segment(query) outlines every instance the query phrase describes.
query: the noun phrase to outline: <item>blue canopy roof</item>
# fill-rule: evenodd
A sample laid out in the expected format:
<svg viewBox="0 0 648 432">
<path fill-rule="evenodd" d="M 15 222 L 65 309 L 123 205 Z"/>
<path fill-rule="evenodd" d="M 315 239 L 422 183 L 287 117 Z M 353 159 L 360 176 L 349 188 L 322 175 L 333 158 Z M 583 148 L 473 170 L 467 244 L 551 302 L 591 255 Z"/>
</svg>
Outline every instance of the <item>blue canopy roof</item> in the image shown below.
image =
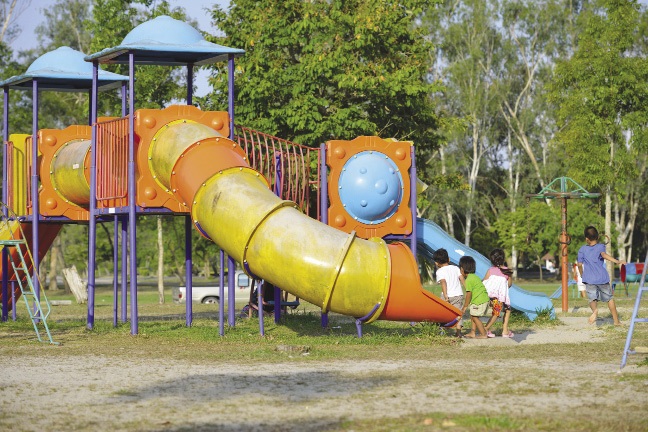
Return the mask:
<svg viewBox="0 0 648 432">
<path fill-rule="evenodd" d="M 87 56 L 84 60 L 89 61 L 97 60 L 101 63 L 129 64 L 129 51 L 135 54 L 134 61 L 138 64 L 150 64 L 175 66 L 191 64 L 200 65 L 208 64 L 227 59 L 230 54 L 237 55 L 242 55 L 244 50 L 223 46 L 206 41 L 200 32 L 188 24 L 168 16 L 160 16 L 136 26 L 123 40 L 121 44 L 115 47 L 105 49 L 97 53 Z"/>
<path fill-rule="evenodd" d="M 84 60 L 85 54 L 69 47 L 61 47 L 40 56 L 32 63 L 24 74 L 12 77 L 4 81 L 0 82 L 0 86 L 26 90 L 31 90 L 33 80 L 37 80 L 39 89 L 43 90 L 66 91 L 88 91 L 92 86 L 92 65 Z M 117 87 L 124 81 L 128 81 L 129 77 L 105 71 L 98 70 L 98 83 L 100 91 Z"/>
</svg>

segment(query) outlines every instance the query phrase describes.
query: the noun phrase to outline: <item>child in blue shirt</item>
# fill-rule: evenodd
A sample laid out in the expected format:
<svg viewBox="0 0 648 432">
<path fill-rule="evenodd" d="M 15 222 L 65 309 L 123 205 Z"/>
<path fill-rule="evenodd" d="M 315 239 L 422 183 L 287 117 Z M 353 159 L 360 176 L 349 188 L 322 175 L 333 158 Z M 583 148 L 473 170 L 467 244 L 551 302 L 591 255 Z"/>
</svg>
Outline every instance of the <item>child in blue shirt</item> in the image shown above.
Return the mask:
<svg viewBox="0 0 648 432">
<path fill-rule="evenodd" d="M 588 320 L 589 324 L 595 324 L 598 314 L 598 301 L 607 302 L 613 319 L 614 325 L 621 325 L 614 300 L 609 275 L 605 267 L 605 259 L 622 265 L 626 262 L 615 259 L 605 252 L 605 245 L 598 243 L 599 234 L 596 228 L 592 226 L 589 226 L 585 229 L 584 234 L 586 241 L 586 245 L 581 247 L 578 253 L 577 261 L 582 280 L 586 287 L 586 291 L 592 313 Z"/>
</svg>

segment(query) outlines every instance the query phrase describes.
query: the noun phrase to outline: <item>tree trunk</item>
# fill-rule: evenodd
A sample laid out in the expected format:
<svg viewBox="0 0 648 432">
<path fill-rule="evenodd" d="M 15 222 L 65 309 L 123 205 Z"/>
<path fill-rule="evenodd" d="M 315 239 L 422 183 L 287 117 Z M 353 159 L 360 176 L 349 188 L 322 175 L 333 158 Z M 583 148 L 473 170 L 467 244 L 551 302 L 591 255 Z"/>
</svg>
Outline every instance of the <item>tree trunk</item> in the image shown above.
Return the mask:
<svg viewBox="0 0 648 432">
<path fill-rule="evenodd" d="M 66 268 L 62 270 L 63 274 L 69 285 L 72 292 L 73 293 L 78 304 L 82 304 L 87 302 L 87 286 L 86 284 L 79 275 L 76 266 L 73 265 L 71 268 Z"/>
<path fill-rule="evenodd" d="M 164 251 L 163 234 L 162 217 L 157 215 L 157 235 L 158 257 L 158 267 L 157 271 L 158 275 L 158 296 L 159 304 L 165 304 L 164 291 Z"/>
</svg>

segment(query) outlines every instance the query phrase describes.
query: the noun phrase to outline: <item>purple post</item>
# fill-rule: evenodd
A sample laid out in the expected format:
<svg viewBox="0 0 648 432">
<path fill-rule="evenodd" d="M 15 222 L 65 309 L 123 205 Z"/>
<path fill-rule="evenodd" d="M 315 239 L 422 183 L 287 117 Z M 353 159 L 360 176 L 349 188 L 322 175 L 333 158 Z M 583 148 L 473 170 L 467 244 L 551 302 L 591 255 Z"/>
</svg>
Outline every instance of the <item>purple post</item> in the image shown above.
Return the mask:
<svg viewBox="0 0 648 432">
<path fill-rule="evenodd" d="M 259 280 L 259 285 L 257 291 L 257 305 L 258 309 L 259 327 L 260 333 L 263 337 L 265 335 L 264 324 L 264 318 L 263 301 L 264 299 L 263 294 L 263 289 L 266 281 Z"/>
<path fill-rule="evenodd" d="M 230 119 L 230 134 L 229 138 L 234 141 L 234 129 L 235 125 L 234 116 L 234 95 L 235 97 L 234 74 L 235 68 L 234 55 L 230 54 L 228 57 L 228 112 Z"/>
<path fill-rule="evenodd" d="M 192 325 L 192 256 L 192 225 L 191 216 L 185 216 L 185 251 L 186 295 L 186 326 L 189 327 Z"/>
<path fill-rule="evenodd" d="M 230 327 L 235 327 L 235 280 L 236 262 L 232 257 L 228 255 L 228 323 Z"/>
<path fill-rule="evenodd" d="M 220 253 L 220 258 L 219 273 L 220 271 L 219 280 L 219 332 L 220 336 L 224 336 L 224 311 L 225 307 L 224 300 L 224 256 L 224 252 L 221 248 Z"/>
<path fill-rule="evenodd" d="M 119 240 L 119 229 L 118 216 L 114 216 L 114 227 L 113 250 L 113 326 L 117 328 L 118 320 L 118 274 L 118 262 L 119 258 L 118 254 Z"/>
<path fill-rule="evenodd" d="M 8 201 L 8 196 L 9 192 L 7 191 L 8 177 L 7 167 L 8 163 L 7 147 L 9 132 L 8 134 L 9 124 L 9 86 L 4 86 L 3 91 L 3 153 L 2 202 L 6 204 Z M 7 248 L 3 248 L 1 257 L 2 275 L 2 309 L 1 320 L 5 323 L 8 319 L 8 253 Z M 8 210 L 6 206 L 3 206 L 2 213 L 5 219 L 8 217 Z"/>
<path fill-rule="evenodd" d="M 121 223 L 121 296 L 121 321 L 125 323 L 128 319 L 127 303 L 128 295 L 127 285 L 128 269 L 128 216 L 122 216 Z"/>
<path fill-rule="evenodd" d="M 127 303 L 128 294 L 127 285 L 127 280 L 128 274 L 127 270 L 128 266 L 128 216 L 122 216 L 121 219 L 121 294 L 121 322 L 126 322 L 128 318 Z M 122 80 L 121 91 L 122 108 L 121 113 L 122 118 L 127 116 L 128 109 L 127 104 L 127 82 Z"/>
<path fill-rule="evenodd" d="M 95 289 L 96 246 L 96 168 L 97 160 L 96 151 L 97 147 L 96 143 L 97 139 L 96 132 L 97 104 L 98 70 L 98 61 L 94 60 L 93 65 L 92 85 L 91 110 L 90 120 L 91 126 L 91 150 L 90 173 L 89 223 L 89 239 L 88 262 L 88 301 L 87 324 L 87 329 L 93 329 L 94 325 Z"/>
<path fill-rule="evenodd" d="M 417 260 L 417 176 L 415 154 L 415 147 L 411 145 L 411 156 L 410 179 L 410 205 L 412 213 L 412 231 L 410 239 L 410 244 L 413 255 Z"/>
<path fill-rule="evenodd" d="M 134 108 L 135 104 L 134 73 L 134 53 L 129 51 L 129 110 L 128 114 L 129 122 L 129 150 L 128 173 L 128 199 L 129 231 L 130 257 L 130 283 L 131 305 L 131 334 L 134 335 L 138 334 L 138 312 L 137 289 L 137 258 L 136 253 L 137 249 L 136 234 L 136 212 L 135 167 L 134 136 Z"/>
<path fill-rule="evenodd" d="M 185 258 L 186 286 L 186 326 L 191 327 L 193 319 L 192 312 L 192 255 L 192 226 L 191 215 L 185 216 Z M 187 105 L 192 105 L 193 93 L 193 64 L 189 63 L 187 66 Z"/>
<path fill-rule="evenodd" d="M 320 189 L 321 187 L 320 196 L 320 219 L 323 224 L 328 224 L 328 186 L 326 158 L 326 144 L 322 143 L 320 146 Z M 321 315 L 321 324 L 324 328 L 328 327 L 328 313 L 324 311 Z"/>
<path fill-rule="evenodd" d="M 5 322 L 8 320 L 8 280 L 7 276 L 8 270 L 8 257 L 7 248 L 3 246 L 2 251 L 2 262 L 1 266 L 2 270 L 2 315 L 2 321 Z"/>
<path fill-rule="evenodd" d="M 11 289 L 12 309 L 12 320 L 16 322 L 17 317 L 16 314 L 16 310 L 17 308 L 15 307 L 16 303 L 15 290 L 15 283 L 17 282 L 12 281 L 11 284 Z"/>
<path fill-rule="evenodd" d="M 193 103 L 193 75 L 194 77 L 193 70 L 193 65 L 194 64 L 191 63 L 187 64 L 187 105 L 192 105 Z"/>
<path fill-rule="evenodd" d="M 281 158 L 281 154 L 275 154 L 275 165 L 274 194 L 281 198 L 283 182 L 282 162 Z M 280 288 L 274 285 L 274 317 L 275 323 L 279 323 L 281 316 L 281 306 L 282 292 Z"/>
<path fill-rule="evenodd" d="M 31 186 L 32 202 L 32 240 L 33 262 L 33 285 L 35 293 L 35 301 L 40 301 L 40 285 L 38 276 L 39 266 L 39 210 L 38 187 L 38 110 L 39 106 L 38 89 L 38 80 L 34 78 L 32 82 L 33 98 L 32 144 L 32 171 L 31 176 L 32 182 Z M 38 316 L 38 310 L 35 306 L 35 316 Z"/>
</svg>

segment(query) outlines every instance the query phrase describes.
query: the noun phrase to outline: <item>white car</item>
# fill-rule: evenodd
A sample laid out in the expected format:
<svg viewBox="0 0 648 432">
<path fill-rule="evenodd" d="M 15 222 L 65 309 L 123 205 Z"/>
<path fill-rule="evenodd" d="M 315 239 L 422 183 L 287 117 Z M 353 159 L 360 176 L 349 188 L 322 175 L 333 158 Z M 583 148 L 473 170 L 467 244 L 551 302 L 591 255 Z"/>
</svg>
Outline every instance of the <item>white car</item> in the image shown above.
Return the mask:
<svg viewBox="0 0 648 432">
<path fill-rule="evenodd" d="M 212 303 L 218 303 L 220 295 L 220 288 L 217 284 L 216 286 L 192 286 L 192 301 L 194 302 L 207 304 Z M 241 271 L 237 271 L 235 275 L 235 281 L 236 285 L 235 296 L 236 300 L 249 300 L 251 279 L 248 275 Z M 172 298 L 174 303 L 186 303 L 186 286 L 181 286 L 172 288 Z M 225 301 L 228 295 L 228 286 L 224 285 Z M 225 281 L 227 281 L 226 274 Z"/>
</svg>

